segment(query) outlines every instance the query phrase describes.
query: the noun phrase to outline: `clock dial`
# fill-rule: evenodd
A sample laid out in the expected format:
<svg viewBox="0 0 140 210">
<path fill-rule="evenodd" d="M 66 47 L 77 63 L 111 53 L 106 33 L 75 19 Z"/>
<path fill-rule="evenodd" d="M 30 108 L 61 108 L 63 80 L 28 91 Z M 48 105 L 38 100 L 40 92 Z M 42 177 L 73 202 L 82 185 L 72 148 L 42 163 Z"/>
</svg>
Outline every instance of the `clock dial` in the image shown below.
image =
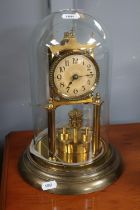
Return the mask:
<svg viewBox="0 0 140 210">
<path fill-rule="evenodd" d="M 98 81 L 99 73 L 98 67 L 94 59 L 88 56 L 86 56 L 82 54 L 75 53 L 62 57 L 56 64 L 53 70 L 53 83 L 55 87 L 56 92 L 62 97 L 66 98 L 75 99 L 85 96 L 95 89 L 95 87 Z"/>
</svg>

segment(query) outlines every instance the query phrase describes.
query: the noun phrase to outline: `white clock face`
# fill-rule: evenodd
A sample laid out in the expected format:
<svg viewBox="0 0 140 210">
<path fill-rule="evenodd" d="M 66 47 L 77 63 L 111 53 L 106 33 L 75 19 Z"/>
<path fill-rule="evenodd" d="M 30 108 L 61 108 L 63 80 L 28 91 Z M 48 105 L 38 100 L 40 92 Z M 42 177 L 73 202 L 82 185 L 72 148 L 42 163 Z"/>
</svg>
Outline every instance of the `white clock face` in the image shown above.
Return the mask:
<svg viewBox="0 0 140 210">
<path fill-rule="evenodd" d="M 64 57 L 56 64 L 53 74 L 53 81 L 55 88 L 57 92 L 60 96 L 65 98 L 76 99 L 80 97 L 85 96 L 95 89 L 96 84 L 98 80 L 99 72 L 98 67 L 94 60 L 84 55 L 75 53 Z"/>
</svg>

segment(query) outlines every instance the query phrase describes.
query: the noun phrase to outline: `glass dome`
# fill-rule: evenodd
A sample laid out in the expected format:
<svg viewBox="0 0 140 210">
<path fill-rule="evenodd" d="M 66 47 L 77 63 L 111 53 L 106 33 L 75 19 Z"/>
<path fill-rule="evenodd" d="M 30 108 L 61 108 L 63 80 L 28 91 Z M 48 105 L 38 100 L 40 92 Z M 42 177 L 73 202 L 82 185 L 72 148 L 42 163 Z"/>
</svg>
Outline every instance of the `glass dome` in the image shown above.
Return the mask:
<svg viewBox="0 0 140 210">
<path fill-rule="evenodd" d="M 34 142 L 36 142 L 35 150 L 31 146 L 31 151 L 39 156 L 48 160 L 66 164 L 77 164 L 92 162 L 101 151 L 102 153 L 102 147 L 103 143 L 101 139 L 107 140 L 107 132 L 106 127 L 109 123 L 108 102 L 108 52 L 106 44 L 107 42 L 105 33 L 100 24 L 90 16 L 74 10 L 66 10 L 54 13 L 45 18 L 38 26 L 34 32 L 32 41 L 32 45 L 30 73 L 32 97 L 33 116 L 34 128 Z M 100 106 L 96 108 L 91 101 L 89 104 L 82 101 L 81 93 L 76 95 L 73 91 L 78 92 L 83 91 L 91 84 L 93 74 L 92 69 L 87 70 L 87 77 L 79 78 L 81 81 L 80 86 L 83 82 L 82 90 L 68 87 L 68 82 L 66 82 L 64 74 L 59 73 L 64 71 L 61 69 L 56 76 L 58 81 L 62 80 L 58 85 L 63 86 L 63 85 L 67 86 L 64 96 L 67 92 L 71 88 L 71 93 L 72 99 L 68 96 L 63 98 L 58 96 L 54 96 L 55 99 L 64 101 L 61 105 L 56 107 L 55 112 L 55 118 L 53 115 L 53 124 L 50 123 L 48 113 L 48 108 L 51 98 L 53 98 L 51 91 L 53 87 L 51 84 L 50 72 L 51 66 L 56 57 L 60 57 L 61 61 L 63 56 L 55 49 L 62 49 L 62 54 L 67 50 L 69 55 L 68 59 L 72 59 L 73 53 L 69 54 L 69 51 L 74 50 L 77 43 L 78 49 L 83 55 L 86 51 L 86 54 L 94 59 L 98 67 L 98 78 L 92 92 L 90 92 L 89 96 L 100 102 Z M 77 130 L 70 124 L 72 116 L 69 115 L 79 115 L 79 120 L 81 120 L 81 124 Z M 94 141 L 95 135 L 99 135 L 97 137 L 99 142 L 97 143 L 99 148 L 94 151 Z M 66 68 L 67 63 L 62 63 L 57 68 Z M 88 62 L 79 59 L 83 59 L 82 55 L 78 55 L 81 57 L 76 57 L 79 61 L 77 62 Z M 69 42 L 69 37 L 73 39 L 72 45 Z M 51 146 L 51 139 L 53 135 L 54 141 Z M 96 133 L 92 130 L 95 130 L 98 129 L 98 133 Z M 54 130 L 52 135 L 49 130 Z M 73 65 L 71 68 L 78 68 Z M 96 120 L 101 122 L 94 122 L 96 117 Z M 79 69 L 78 75 L 81 74 Z M 64 76 L 64 80 L 60 78 Z M 83 80 L 87 80 L 85 84 Z M 67 102 L 71 99 L 71 103 Z M 92 64 L 88 63 L 87 66 Z M 76 72 L 78 70 L 72 70 Z M 67 71 L 65 74 L 69 74 Z"/>
<path fill-rule="evenodd" d="M 44 190 L 44 187 L 52 193 L 65 194 L 77 194 L 93 192 L 102 189 L 111 183 L 119 176 L 121 172 L 119 155 L 115 149 L 108 141 L 107 129 L 109 122 L 109 90 L 108 86 L 109 70 L 109 60 L 106 35 L 100 24 L 92 17 L 77 10 L 64 10 L 52 14 L 47 17 L 39 24 L 34 32 L 32 40 L 30 70 L 34 131 L 34 137 L 28 148 L 23 155 L 20 165 L 20 169 L 23 176 L 26 180 L 34 186 Z"/>
</svg>

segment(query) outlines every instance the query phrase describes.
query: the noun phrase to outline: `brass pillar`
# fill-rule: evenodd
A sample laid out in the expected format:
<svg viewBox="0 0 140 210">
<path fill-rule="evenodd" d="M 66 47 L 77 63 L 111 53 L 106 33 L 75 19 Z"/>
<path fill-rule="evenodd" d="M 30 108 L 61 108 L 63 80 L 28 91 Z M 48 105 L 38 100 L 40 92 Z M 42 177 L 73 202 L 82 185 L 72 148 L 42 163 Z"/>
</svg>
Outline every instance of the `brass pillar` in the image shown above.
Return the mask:
<svg viewBox="0 0 140 210">
<path fill-rule="evenodd" d="M 94 115 L 93 120 L 93 153 L 95 157 L 97 155 L 99 151 L 100 137 L 100 113 L 101 105 L 100 96 L 97 92 L 96 96 L 96 100 L 94 106 L 93 104 L 94 112 L 93 110 Z"/>
<path fill-rule="evenodd" d="M 55 138 L 56 134 L 55 136 L 55 111 L 52 101 L 52 99 L 49 100 L 48 111 L 48 132 L 49 148 L 49 157 L 54 158 L 55 154 L 56 145 Z"/>
</svg>

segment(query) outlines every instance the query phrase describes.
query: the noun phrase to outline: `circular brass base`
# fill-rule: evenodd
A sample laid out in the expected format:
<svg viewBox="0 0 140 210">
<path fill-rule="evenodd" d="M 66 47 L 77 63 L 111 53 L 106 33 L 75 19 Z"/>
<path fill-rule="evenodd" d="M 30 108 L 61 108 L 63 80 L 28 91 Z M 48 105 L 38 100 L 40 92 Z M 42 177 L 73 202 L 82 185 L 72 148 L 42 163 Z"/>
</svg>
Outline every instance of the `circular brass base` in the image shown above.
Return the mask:
<svg viewBox="0 0 140 210">
<path fill-rule="evenodd" d="M 98 158 L 89 165 L 82 165 L 74 166 L 76 165 L 71 166 L 67 165 L 57 165 L 49 163 L 45 163 L 37 160 L 30 152 L 29 149 L 26 150 L 22 157 L 20 164 L 20 171 L 25 180 L 35 187 L 42 190 L 42 184 L 46 182 L 54 181 L 58 184 L 56 188 L 47 190 L 47 192 L 58 194 L 84 194 L 104 189 L 106 187 L 116 180 L 120 175 L 122 171 L 121 159 L 119 154 L 115 148 L 110 144 L 106 153 L 102 156 Z"/>
</svg>

